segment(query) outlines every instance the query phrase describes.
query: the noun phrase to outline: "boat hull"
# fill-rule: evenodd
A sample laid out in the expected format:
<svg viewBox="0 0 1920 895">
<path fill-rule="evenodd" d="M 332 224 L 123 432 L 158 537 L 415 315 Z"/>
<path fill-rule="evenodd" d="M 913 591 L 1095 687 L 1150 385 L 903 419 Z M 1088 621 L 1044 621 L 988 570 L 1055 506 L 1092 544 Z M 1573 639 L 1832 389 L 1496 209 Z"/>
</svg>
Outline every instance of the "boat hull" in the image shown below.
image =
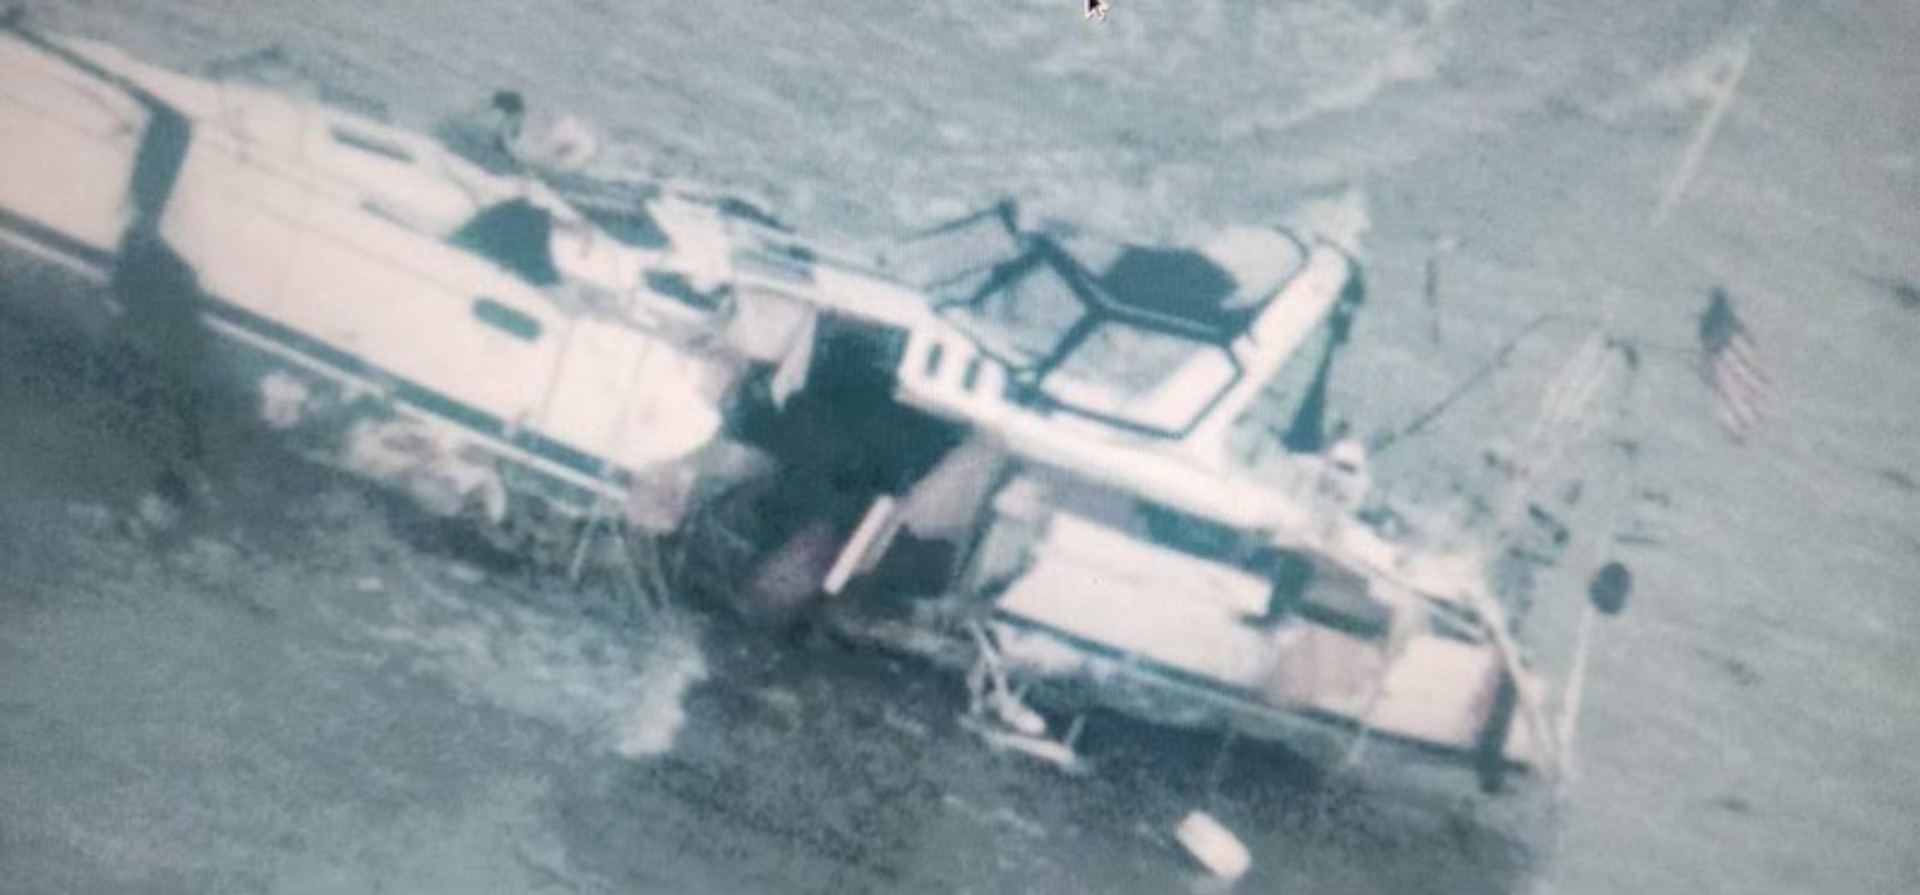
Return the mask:
<svg viewBox="0 0 1920 895">
<path fill-rule="evenodd" d="M 582 516 L 607 515 L 659 529 L 674 526 L 684 511 L 699 454 L 719 435 L 721 386 L 731 365 L 624 322 L 582 312 L 499 261 L 458 244 L 448 223 L 512 201 L 514 185 L 467 168 L 422 138 L 297 100 L 150 69 L 110 49 L 10 31 L 0 36 L 0 65 L 10 89 L 0 100 L 0 261 L 0 301 L 13 317 L 82 334 L 107 351 L 158 339 L 155 328 L 204 331 L 211 356 L 173 358 L 237 393 L 257 419 L 313 458 L 408 492 L 435 513 L 470 515 L 497 526 L 533 517 L 566 528 Z M 160 309 L 162 289 L 189 292 L 180 314 Z M 459 171 L 462 182 L 431 178 L 435 171 Z"/>
</svg>

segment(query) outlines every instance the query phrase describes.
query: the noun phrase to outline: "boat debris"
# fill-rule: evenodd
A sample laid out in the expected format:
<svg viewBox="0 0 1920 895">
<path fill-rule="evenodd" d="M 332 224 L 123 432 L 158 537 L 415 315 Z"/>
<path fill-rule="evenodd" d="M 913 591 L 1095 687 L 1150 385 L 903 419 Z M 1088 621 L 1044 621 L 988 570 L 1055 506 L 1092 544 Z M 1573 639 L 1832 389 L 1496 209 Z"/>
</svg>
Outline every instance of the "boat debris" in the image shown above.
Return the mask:
<svg viewBox="0 0 1920 895">
<path fill-rule="evenodd" d="M 1044 717 L 1026 703 L 1021 692 L 1011 685 L 1004 659 L 983 626 L 974 623 L 968 625 L 969 633 L 979 652 L 974 667 L 967 676 L 969 704 L 960 721 L 962 728 L 974 733 L 995 750 L 1016 752 L 1049 764 L 1070 775 L 1086 774 L 1090 767 L 1074 750 L 1085 720 L 1076 717 L 1062 739 L 1048 737 L 1049 727 Z"/>
<path fill-rule="evenodd" d="M 1492 532 L 1416 524 L 1373 485 L 1366 448 L 1329 421 L 1330 380 L 1366 298 L 1356 253 L 1369 221 L 1357 190 L 1306 209 L 1303 228 L 1234 227 L 1195 245 L 1140 245 L 1029 216 L 1009 200 L 905 240 L 878 259 L 855 258 L 799 236 L 747 204 L 694 189 L 587 169 L 592 140 L 570 135 L 559 161 L 499 174 L 433 138 L 297 96 L 164 70 L 107 45 L 11 28 L 0 35 L 0 77 L 36 103 L 0 97 L 0 243 L 17 255 L 97 285 L 185 271 L 223 371 L 288 447 L 470 524 L 514 551 L 610 567 L 639 594 L 712 601 L 778 623 L 822 625 L 847 638 L 922 657 L 965 677 L 969 701 L 960 725 L 988 743 L 1080 774 L 1079 719 L 1099 705 L 1159 723 L 1228 728 L 1336 760 L 1366 750 L 1504 776 L 1554 776 L 1569 704 L 1518 639 L 1533 595 L 1494 573 L 1508 563 L 1550 563 L 1558 552 L 1516 546 L 1545 489 L 1621 368 L 1619 343 L 1596 335 L 1555 388 L 1524 450 L 1506 459 L 1514 483 Z M 1218 869 L 1243 874 L 1246 854 L 1215 821 L 1198 814 L 1184 826 Z M 650 754 L 679 722 L 637 724 L 627 748 Z M 526 137 L 523 97 L 502 95 L 508 138 Z M 112 318 L 80 302 L 33 308 L 43 317 Z"/>
<path fill-rule="evenodd" d="M 1251 867 L 1252 860 L 1248 849 L 1236 836 L 1209 814 L 1197 810 L 1188 814 L 1176 828 L 1175 838 L 1199 864 L 1216 877 L 1230 882 L 1242 879 Z"/>
</svg>

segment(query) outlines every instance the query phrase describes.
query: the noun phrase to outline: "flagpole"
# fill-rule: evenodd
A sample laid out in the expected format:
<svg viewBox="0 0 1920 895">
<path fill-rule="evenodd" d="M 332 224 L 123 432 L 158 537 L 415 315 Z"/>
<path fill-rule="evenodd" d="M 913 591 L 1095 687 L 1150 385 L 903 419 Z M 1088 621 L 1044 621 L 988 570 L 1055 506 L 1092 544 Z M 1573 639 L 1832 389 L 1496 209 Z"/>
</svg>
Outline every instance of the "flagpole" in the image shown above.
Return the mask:
<svg viewBox="0 0 1920 895">
<path fill-rule="evenodd" d="M 1737 55 L 1725 85 L 1702 118 L 1675 174 L 1650 220 L 1650 226 L 1657 228 L 1664 223 L 1690 184 L 1711 143 L 1715 138 L 1748 67 L 1753 43 L 1764 27 L 1765 19 L 1773 5 L 1769 0 L 1761 8 L 1752 31 L 1741 39 Z"/>
</svg>

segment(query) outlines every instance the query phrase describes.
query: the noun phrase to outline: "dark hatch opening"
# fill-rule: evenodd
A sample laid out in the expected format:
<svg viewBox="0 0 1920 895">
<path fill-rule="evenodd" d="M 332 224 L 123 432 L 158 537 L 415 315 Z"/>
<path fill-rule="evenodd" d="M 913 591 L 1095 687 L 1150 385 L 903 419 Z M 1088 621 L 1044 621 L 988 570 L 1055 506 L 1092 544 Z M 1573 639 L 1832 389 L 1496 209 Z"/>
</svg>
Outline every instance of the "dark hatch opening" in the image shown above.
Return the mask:
<svg viewBox="0 0 1920 895">
<path fill-rule="evenodd" d="M 482 209 L 448 239 L 451 244 L 487 259 L 535 286 L 550 286 L 560 282 L 560 276 L 552 260 L 550 241 L 553 223 L 551 214 L 525 199 L 512 199 Z"/>
</svg>

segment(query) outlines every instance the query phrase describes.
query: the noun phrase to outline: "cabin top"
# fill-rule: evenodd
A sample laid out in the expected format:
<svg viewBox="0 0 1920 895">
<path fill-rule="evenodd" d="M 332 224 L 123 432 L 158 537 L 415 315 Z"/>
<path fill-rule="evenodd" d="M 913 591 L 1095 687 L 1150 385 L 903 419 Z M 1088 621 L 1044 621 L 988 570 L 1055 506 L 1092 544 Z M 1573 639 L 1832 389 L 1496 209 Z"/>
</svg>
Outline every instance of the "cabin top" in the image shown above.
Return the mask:
<svg viewBox="0 0 1920 895">
<path fill-rule="evenodd" d="M 1165 438 L 1185 437 L 1231 393 L 1265 375 L 1248 343 L 1254 330 L 1308 267 L 1310 249 L 1290 233 L 1274 229 L 1236 228 L 1201 246 L 1149 247 L 1105 239 L 1054 223 L 1024 229 L 1014 205 L 1008 201 L 910 239 L 887 259 L 891 271 L 926 290 L 939 316 L 1002 367 L 1022 400 L 1050 412 L 1063 412 L 1134 434 Z"/>
</svg>

